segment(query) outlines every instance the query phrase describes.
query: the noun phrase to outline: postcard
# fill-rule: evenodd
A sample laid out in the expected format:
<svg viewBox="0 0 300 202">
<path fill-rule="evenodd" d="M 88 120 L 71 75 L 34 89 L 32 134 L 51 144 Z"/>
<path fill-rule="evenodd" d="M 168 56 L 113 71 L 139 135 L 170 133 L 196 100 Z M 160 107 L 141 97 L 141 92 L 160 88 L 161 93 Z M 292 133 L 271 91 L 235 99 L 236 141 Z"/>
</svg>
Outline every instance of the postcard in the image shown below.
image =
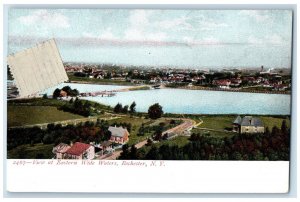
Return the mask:
<svg viewBox="0 0 300 202">
<path fill-rule="evenodd" d="M 93 192 L 178 193 L 286 193 L 289 189 L 289 173 L 291 130 L 292 55 L 292 33 L 293 11 L 280 9 L 250 10 L 150 9 L 106 9 L 52 8 L 44 9 L 22 8 L 8 8 L 7 102 L 7 189 L 12 192 Z M 128 181 L 128 187 L 117 180 Z M 132 180 L 141 182 L 132 184 Z"/>
</svg>

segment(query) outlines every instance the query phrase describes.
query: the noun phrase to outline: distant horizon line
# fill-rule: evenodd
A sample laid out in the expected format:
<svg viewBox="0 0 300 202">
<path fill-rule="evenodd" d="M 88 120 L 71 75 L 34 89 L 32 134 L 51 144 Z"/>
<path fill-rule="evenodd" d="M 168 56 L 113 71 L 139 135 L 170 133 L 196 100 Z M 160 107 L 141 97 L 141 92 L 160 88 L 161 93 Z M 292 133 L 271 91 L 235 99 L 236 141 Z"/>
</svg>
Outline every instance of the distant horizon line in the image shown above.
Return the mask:
<svg viewBox="0 0 300 202">
<path fill-rule="evenodd" d="M 258 69 L 262 67 L 269 69 L 291 69 L 291 67 L 271 67 L 262 65 L 256 66 L 204 66 L 200 67 L 186 66 L 162 65 L 143 65 L 125 64 L 118 64 L 108 63 L 90 62 L 83 62 L 67 61 L 63 61 L 64 65 L 66 63 L 83 64 L 102 65 L 119 66 L 130 67 L 134 67 L 145 68 L 143 67 L 150 68 L 167 68 L 186 69 L 228 69 Z"/>
</svg>

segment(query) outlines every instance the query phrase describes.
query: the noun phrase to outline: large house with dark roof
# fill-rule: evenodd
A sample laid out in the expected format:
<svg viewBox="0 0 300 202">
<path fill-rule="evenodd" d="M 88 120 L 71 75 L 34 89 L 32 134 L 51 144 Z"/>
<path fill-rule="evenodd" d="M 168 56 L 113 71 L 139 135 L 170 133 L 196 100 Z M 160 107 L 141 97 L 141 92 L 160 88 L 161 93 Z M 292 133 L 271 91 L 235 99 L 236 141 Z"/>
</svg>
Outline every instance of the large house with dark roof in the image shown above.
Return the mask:
<svg viewBox="0 0 300 202">
<path fill-rule="evenodd" d="M 107 129 L 111 132 L 111 136 L 110 141 L 113 142 L 120 144 L 124 144 L 128 142 L 129 138 L 129 133 L 126 128 L 120 127 L 115 127 L 117 126 L 113 127 L 111 126 Z"/>
<path fill-rule="evenodd" d="M 233 130 L 238 132 L 242 134 L 251 133 L 264 133 L 265 129 L 263 123 L 259 118 L 251 116 L 246 116 L 242 118 L 239 116 L 237 116 L 233 123 Z"/>
</svg>

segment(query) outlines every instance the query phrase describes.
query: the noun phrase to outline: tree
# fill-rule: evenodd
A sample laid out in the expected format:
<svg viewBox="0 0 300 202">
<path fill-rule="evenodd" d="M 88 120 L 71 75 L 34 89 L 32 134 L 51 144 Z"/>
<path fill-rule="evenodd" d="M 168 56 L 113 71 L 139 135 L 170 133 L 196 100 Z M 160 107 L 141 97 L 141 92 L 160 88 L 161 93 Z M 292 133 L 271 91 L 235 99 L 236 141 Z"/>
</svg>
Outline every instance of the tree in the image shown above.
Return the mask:
<svg viewBox="0 0 300 202">
<path fill-rule="evenodd" d="M 55 99 L 59 97 L 60 95 L 60 91 L 62 91 L 58 88 L 57 87 L 53 93 L 53 98 Z"/>
<path fill-rule="evenodd" d="M 64 86 L 61 90 L 65 91 L 67 94 L 68 96 L 72 90 L 70 86 Z"/>
<path fill-rule="evenodd" d="M 131 115 L 133 113 L 135 113 L 136 109 L 136 104 L 134 101 L 130 106 L 130 111 Z"/>
<path fill-rule="evenodd" d="M 150 146 L 154 143 L 153 142 L 149 137 L 147 140 L 146 146 Z"/>
<path fill-rule="evenodd" d="M 125 105 L 122 110 L 122 113 L 126 113 L 124 114 L 128 113 L 128 105 Z"/>
<path fill-rule="evenodd" d="M 77 89 L 72 89 L 74 90 L 71 90 L 70 94 L 67 95 L 74 96 L 78 96 L 79 95 L 79 91 Z"/>
<path fill-rule="evenodd" d="M 48 99 L 48 97 L 46 93 L 45 94 L 44 93 L 42 98 L 44 99 Z"/>
<path fill-rule="evenodd" d="M 286 134 L 287 131 L 287 127 L 286 120 L 283 120 L 282 122 L 281 129 L 282 133 Z"/>
<path fill-rule="evenodd" d="M 71 98 L 69 102 L 71 105 L 74 101 L 73 98 Z"/>
<path fill-rule="evenodd" d="M 148 114 L 151 119 L 157 119 L 161 117 L 163 113 L 162 107 L 157 103 L 154 103 L 156 104 L 150 106 L 148 110 Z"/>
<path fill-rule="evenodd" d="M 114 108 L 114 112 L 117 113 L 121 113 L 123 108 L 122 105 L 123 104 L 118 103 Z"/>
<path fill-rule="evenodd" d="M 124 159 L 125 160 L 129 158 L 129 154 L 130 154 L 129 150 L 129 146 L 126 144 L 122 146 L 122 151 L 120 155 L 119 159 Z"/>
<path fill-rule="evenodd" d="M 137 149 L 135 145 L 132 145 L 130 151 L 130 159 L 137 159 Z"/>
</svg>

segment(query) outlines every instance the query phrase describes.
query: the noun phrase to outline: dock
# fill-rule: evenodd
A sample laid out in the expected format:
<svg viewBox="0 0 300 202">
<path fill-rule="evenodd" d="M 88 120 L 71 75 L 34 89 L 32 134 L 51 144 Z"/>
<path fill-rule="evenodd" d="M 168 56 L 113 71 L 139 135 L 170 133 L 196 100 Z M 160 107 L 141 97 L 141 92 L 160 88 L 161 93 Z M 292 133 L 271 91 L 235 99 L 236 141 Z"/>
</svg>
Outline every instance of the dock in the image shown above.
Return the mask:
<svg viewBox="0 0 300 202">
<path fill-rule="evenodd" d="M 88 92 L 80 93 L 80 96 L 83 97 L 94 97 L 98 96 L 103 97 L 111 97 L 116 95 L 115 91 L 98 91 L 96 92 Z"/>
</svg>

